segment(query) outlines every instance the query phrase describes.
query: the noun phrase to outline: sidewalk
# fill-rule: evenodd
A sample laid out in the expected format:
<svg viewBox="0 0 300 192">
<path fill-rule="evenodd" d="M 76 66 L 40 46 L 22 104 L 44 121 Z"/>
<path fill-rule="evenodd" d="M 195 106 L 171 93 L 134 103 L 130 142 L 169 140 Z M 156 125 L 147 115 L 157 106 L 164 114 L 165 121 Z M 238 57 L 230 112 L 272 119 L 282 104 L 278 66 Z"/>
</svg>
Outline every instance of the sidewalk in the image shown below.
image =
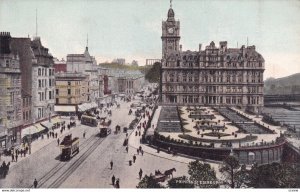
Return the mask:
<svg viewBox="0 0 300 192">
<path fill-rule="evenodd" d="M 30 157 L 30 155 L 35 153 L 36 152 L 41 150 L 48 145 L 53 142 L 57 142 L 58 137 L 62 142 L 62 139 L 74 129 L 74 127 L 73 127 L 69 130 L 67 127 L 67 123 L 69 119 L 69 117 L 61 117 L 61 120 L 65 120 L 66 122 L 66 128 L 64 132 L 63 130 L 62 135 L 60 132 L 60 128 L 53 130 L 54 134 L 57 133 L 57 138 L 48 137 L 50 138 L 48 139 L 46 134 L 44 134 L 44 139 L 43 139 L 40 137 L 32 142 L 31 145 L 31 154 L 27 153 L 25 157 L 20 155 L 19 153 L 18 157 L 18 161 L 17 162 L 15 161 L 12 162 L 12 157 L 10 156 L 6 156 L 2 155 L 0 159 L 1 164 L 4 160 L 6 163 L 10 162 L 10 169 L 16 165 L 16 164 L 29 157 Z M 77 119 L 76 121 L 76 125 L 78 125 L 80 123 Z"/>
</svg>

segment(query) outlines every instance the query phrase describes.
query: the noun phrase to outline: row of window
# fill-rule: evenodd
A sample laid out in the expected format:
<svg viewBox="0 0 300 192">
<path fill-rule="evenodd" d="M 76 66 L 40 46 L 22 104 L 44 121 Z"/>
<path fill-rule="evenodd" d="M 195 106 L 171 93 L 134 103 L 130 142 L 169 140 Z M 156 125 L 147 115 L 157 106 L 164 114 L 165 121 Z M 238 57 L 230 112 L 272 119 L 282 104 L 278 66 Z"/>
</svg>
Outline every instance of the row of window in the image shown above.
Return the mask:
<svg viewBox="0 0 300 192">
<path fill-rule="evenodd" d="M 29 107 L 31 104 L 31 98 L 29 97 L 25 97 L 27 98 L 23 98 L 23 106 L 25 107 Z"/>
<path fill-rule="evenodd" d="M 50 117 L 47 115 L 51 115 L 51 112 L 53 109 L 54 108 L 49 105 L 47 108 L 38 108 L 38 119 L 45 117 Z"/>
<path fill-rule="evenodd" d="M 194 86 L 192 85 L 188 86 L 182 85 L 184 86 L 176 86 L 168 85 L 163 88 L 164 91 L 174 92 L 181 91 L 185 92 L 188 91 L 202 92 L 217 93 L 242 93 L 242 87 L 238 87 L 232 86 L 234 87 L 228 86 L 224 87 L 220 86 Z M 261 87 L 255 86 L 253 87 L 248 87 L 248 93 L 261 93 L 262 89 Z"/>
<path fill-rule="evenodd" d="M 24 121 L 28 121 L 31 120 L 31 110 L 25 112 L 24 110 L 23 115 L 23 119 Z"/>
<path fill-rule="evenodd" d="M 174 95 L 168 95 L 166 96 L 167 102 L 174 103 L 192 103 L 197 104 L 201 103 L 210 104 L 242 104 L 242 99 L 241 97 L 231 96 L 199 96 L 187 95 L 179 97 Z M 258 97 L 250 97 L 249 95 L 248 100 L 249 101 L 245 104 L 260 104 L 259 102 L 260 98 Z"/>
<path fill-rule="evenodd" d="M 12 59 L 8 59 L 6 60 L 0 60 L 0 67 L 13 68 L 17 68 L 21 67 L 19 65 L 19 61 Z M 1 62 L 2 61 L 4 62 Z"/>
<path fill-rule="evenodd" d="M 239 76 L 239 77 L 232 76 L 228 76 L 227 75 L 226 80 L 222 77 L 203 77 L 199 78 L 198 76 L 192 77 L 194 76 L 188 76 L 188 79 L 187 76 L 183 75 L 182 78 L 178 75 L 177 74 L 176 79 L 172 73 L 169 77 L 166 74 L 165 77 L 165 81 L 168 82 L 202 82 L 221 83 L 226 83 L 224 82 L 231 83 L 241 83 L 245 82 L 249 83 L 250 82 L 255 83 L 259 83 L 263 82 L 262 77 L 257 77 L 257 78 L 249 76 L 246 77 L 245 81 L 243 81 L 243 78 Z"/>
<path fill-rule="evenodd" d="M 41 101 L 50 100 L 55 98 L 54 91 L 48 91 L 48 98 L 47 95 L 47 91 L 43 92 L 38 92 L 39 97 L 39 101 Z"/>
<path fill-rule="evenodd" d="M 49 79 L 48 84 L 48 86 L 47 85 L 47 79 L 39 79 L 38 82 L 38 88 L 42 88 L 47 87 L 50 86 L 48 87 L 54 86 L 55 86 L 55 79 Z"/>
<path fill-rule="evenodd" d="M 196 62 L 196 63 L 191 61 L 189 62 L 182 62 L 179 60 L 176 61 L 178 62 L 170 61 L 165 62 L 165 66 L 168 67 L 178 67 L 182 66 L 185 67 L 227 67 L 231 68 L 240 67 L 244 67 L 244 66 L 253 68 L 254 67 L 263 67 L 262 62 L 256 62 L 238 63 L 225 63 L 220 62 L 216 63 L 211 63 L 211 61 L 205 62 Z"/>
<path fill-rule="evenodd" d="M 75 81 L 75 85 L 78 86 L 76 85 L 81 85 L 81 81 Z M 72 85 L 72 82 L 70 81 L 67 82 L 69 87 L 70 86 Z"/>
<path fill-rule="evenodd" d="M 38 68 L 38 76 L 54 76 L 54 69 L 52 68 Z"/>
<path fill-rule="evenodd" d="M 213 75 L 226 76 L 230 75 L 231 76 L 241 76 L 243 75 L 256 76 L 258 77 L 263 76 L 263 72 L 262 72 L 255 70 L 254 71 L 250 70 L 242 71 L 244 70 L 236 70 L 238 71 L 232 70 L 227 71 L 225 70 L 205 70 L 201 71 L 189 70 L 190 71 L 186 72 L 185 71 L 177 73 L 168 71 L 164 71 L 165 74 L 172 75 L 177 75 L 188 76 L 192 75 L 201 76 Z"/>
</svg>

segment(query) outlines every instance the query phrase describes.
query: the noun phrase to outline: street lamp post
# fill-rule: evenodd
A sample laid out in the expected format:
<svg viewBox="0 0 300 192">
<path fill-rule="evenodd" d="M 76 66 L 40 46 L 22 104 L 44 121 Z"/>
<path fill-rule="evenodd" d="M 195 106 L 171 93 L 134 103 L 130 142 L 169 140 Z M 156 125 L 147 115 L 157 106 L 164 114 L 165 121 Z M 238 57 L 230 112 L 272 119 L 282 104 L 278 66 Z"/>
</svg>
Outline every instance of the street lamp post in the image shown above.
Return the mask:
<svg viewBox="0 0 300 192">
<path fill-rule="evenodd" d="M 32 137 L 31 132 L 31 127 L 29 127 L 29 139 L 28 143 L 29 155 L 31 154 L 31 141 Z M 34 125 L 35 123 L 35 118 L 33 121 Z"/>
</svg>

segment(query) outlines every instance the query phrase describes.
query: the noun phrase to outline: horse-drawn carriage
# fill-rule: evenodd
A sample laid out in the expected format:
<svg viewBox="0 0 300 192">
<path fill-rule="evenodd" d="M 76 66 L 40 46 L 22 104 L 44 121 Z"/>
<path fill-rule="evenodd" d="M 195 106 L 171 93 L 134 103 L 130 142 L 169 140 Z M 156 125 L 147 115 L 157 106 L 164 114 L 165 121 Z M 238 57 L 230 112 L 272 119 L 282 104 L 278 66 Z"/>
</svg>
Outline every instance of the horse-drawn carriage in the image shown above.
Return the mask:
<svg viewBox="0 0 300 192">
<path fill-rule="evenodd" d="M 176 169 L 174 168 L 171 169 L 167 170 L 163 173 L 162 173 L 158 170 L 156 171 L 155 169 L 155 175 L 152 175 L 153 179 L 157 181 L 158 182 L 165 182 L 166 179 L 170 178 L 171 175 L 173 179 L 173 174 L 174 170 L 176 173 Z"/>
</svg>

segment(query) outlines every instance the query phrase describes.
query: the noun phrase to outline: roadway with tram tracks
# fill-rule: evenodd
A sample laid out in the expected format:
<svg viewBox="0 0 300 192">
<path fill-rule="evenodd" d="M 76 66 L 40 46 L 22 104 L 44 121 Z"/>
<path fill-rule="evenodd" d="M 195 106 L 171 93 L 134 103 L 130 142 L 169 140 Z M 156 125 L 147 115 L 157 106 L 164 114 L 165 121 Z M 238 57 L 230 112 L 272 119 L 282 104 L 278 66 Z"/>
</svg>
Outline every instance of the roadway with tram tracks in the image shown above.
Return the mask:
<svg viewBox="0 0 300 192">
<path fill-rule="evenodd" d="M 72 137 L 80 137 L 80 152 L 70 160 L 62 163 L 59 159 L 60 150 L 55 139 L 42 149 L 37 151 L 16 164 L 11 168 L 6 178 L 0 181 L 0 186 L 4 188 L 7 187 L 26 188 L 31 187 L 35 178 L 38 180 L 38 187 L 43 188 L 112 188 L 111 179 L 112 175 L 120 179 L 120 187 L 133 188 L 139 183 L 138 174 L 139 169 L 142 168 L 145 174 L 154 173 L 154 170 L 159 169 L 163 171 L 170 168 L 176 167 L 177 171 L 173 176 L 187 175 L 187 167 L 188 159 L 179 157 L 174 157 L 176 159 L 180 159 L 180 161 L 174 160 L 172 156 L 164 159 L 162 151 L 159 155 L 155 155 L 145 152 L 144 156 L 137 155 L 137 161 L 130 167 L 128 161 L 132 159 L 133 154 L 136 154 L 136 149 L 130 146 L 129 153 L 126 153 L 123 142 L 126 137 L 125 133 L 114 134 L 115 126 L 120 124 L 122 132 L 124 126 L 128 126 L 134 118 L 134 115 L 128 115 L 131 102 L 127 103 L 121 102 L 121 108 L 112 107 L 112 134 L 103 139 L 95 135 L 99 133 L 99 128 L 85 126 L 78 123 L 76 128 L 71 129 Z M 129 140 L 139 141 L 140 137 L 135 137 L 133 133 Z M 113 169 L 111 171 L 109 163 L 112 159 L 114 163 Z M 86 139 L 82 138 L 82 133 L 86 130 Z"/>
</svg>

